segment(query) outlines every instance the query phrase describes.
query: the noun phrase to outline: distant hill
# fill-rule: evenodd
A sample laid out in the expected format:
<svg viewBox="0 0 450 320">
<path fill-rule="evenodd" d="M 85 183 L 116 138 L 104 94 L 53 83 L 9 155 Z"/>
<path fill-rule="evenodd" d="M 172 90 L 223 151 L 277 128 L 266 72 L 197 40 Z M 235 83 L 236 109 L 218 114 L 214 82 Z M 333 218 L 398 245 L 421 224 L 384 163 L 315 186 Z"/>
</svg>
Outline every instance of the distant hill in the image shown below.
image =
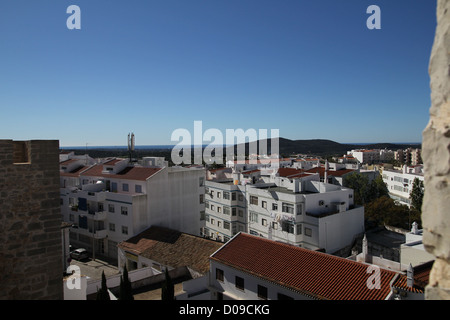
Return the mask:
<svg viewBox="0 0 450 320">
<path fill-rule="evenodd" d="M 293 154 L 303 154 L 320 156 L 337 155 L 342 155 L 353 149 L 382 149 L 386 148 L 391 150 L 404 149 L 411 147 L 420 148 L 421 144 L 404 144 L 382 143 L 362 145 L 360 144 L 342 144 L 331 140 L 321 139 L 297 140 L 292 140 L 284 138 L 279 138 L 279 154 L 286 156 Z M 126 147 L 90 147 L 88 153 L 92 158 L 107 157 L 128 157 L 128 152 Z M 154 156 L 165 157 L 168 161 L 171 157 L 171 152 L 172 148 L 169 146 L 163 148 L 156 146 L 140 146 L 136 148 L 135 157 L 140 158 L 147 156 Z M 73 150 L 77 154 L 85 154 L 86 150 L 82 148 L 65 148 L 66 151 Z M 267 142 L 267 153 L 271 155 L 271 145 L 270 138 Z M 245 152 L 248 156 L 249 148 L 249 143 L 245 143 Z M 237 154 L 238 145 L 235 145 L 233 154 Z M 257 144 L 264 143 L 263 139 Z M 226 155 L 226 149 L 224 149 L 223 154 Z M 260 152 L 258 147 L 257 152 Z M 227 148 L 233 148 L 232 146 Z"/>
<path fill-rule="evenodd" d="M 342 144 L 331 140 L 321 139 L 297 140 L 291 140 L 284 138 L 279 138 L 279 153 L 283 155 L 296 154 L 295 153 L 317 155 L 321 156 L 328 155 L 340 155 L 344 154 L 348 151 L 355 149 L 388 149 L 392 150 L 405 149 L 411 147 L 416 148 L 420 148 L 421 144 L 404 144 L 380 143 L 363 145 L 357 144 Z M 267 142 L 268 153 L 271 154 L 270 138 Z M 248 152 L 249 143 L 245 143 L 246 153 Z M 265 139 L 258 142 L 260 143 L 264 143 Z M 234 146 L 236 152 L 238 146 Z"/>
</svg>

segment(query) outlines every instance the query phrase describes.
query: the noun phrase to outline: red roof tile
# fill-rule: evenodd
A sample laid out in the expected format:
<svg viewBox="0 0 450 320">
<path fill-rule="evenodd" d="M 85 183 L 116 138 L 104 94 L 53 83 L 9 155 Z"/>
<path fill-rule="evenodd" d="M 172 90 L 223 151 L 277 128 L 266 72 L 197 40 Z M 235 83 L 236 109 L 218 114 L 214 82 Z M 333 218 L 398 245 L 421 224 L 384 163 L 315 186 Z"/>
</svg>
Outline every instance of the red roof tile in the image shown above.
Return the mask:
<svg viewBox="0 0 450 320">
<path fill-rule="evenodd" d="M 157 226 L 152 226 L 139 234 L 117 245 L 124 250 L 173 267 L 180 267 L 187 266 L 203 274 L 207 273 L 209 269 L 209 256 L 221 247 L 222 243 L 170 229 Z"/>
<path fill-rule="evenodd" d="M 279 168 L 278 171 L 279 176 L 282 177 L 289 177 L 289 178 L 297 176 L 302 175 L 304 174 L 304 170 L 301 170 L 293 168 Z"/>
<path fill-rule="evenodd" d="M 390 294 L 390 284 L 396 273 L 389 270 L 380 269 L 381 285 L 380 289 L 369 289 L 366 283 L 371 275 L 368 271 L 368 265 L 354 261 L 278 242 L 243 233 L 240 233 L 209 258 L 227 265 L 264 279 L 289 288 L 302 294 L 318 299 L 345 300 L 384 300 Z"/>
<path fill-rule="evenodd" d="M 79 177 L 83 172 L 89 168 L 89 166 L 81 166 L 69 172 L 60 172 L 60 176 L 73 177 Z"/>
<path fill-rule="evenodd" d="M 418 293 L 424 293 L 425 286 L 429 283 L 429 277 L 434 261 L 435 260 L 413 267 L 413 272 L 414 284 L 412 288 L 407 285 L 407 276 L 403 274 L 399 276 L 397 280 L 393 284 L 394 287 L 407 291 Z"/>
<path fill-rule="evenodd" d="M 89 176 L 109 178 L 145 181 L 146 180 L 159 171 L 163 169 L 161 168 L 135 167 L 127 167 L 119 173 L 102 173 L 103 169 L 103 164 L 98 164 L 82 173 L 83 176 Z"/>
</svg>

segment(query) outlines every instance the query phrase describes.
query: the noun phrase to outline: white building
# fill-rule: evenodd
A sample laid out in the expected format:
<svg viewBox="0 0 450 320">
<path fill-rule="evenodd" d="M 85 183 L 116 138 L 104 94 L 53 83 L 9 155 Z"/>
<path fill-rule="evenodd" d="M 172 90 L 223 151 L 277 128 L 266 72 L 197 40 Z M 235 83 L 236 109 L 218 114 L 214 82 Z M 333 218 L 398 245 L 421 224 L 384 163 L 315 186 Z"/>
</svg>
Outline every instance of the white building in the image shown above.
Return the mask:
<svg viewBox="0 0 450 320">
<path fill-rule="evenodd" d="M 243 233 L 239 233 L 210 257 L 209 287 L 212 299 L 237 300 L 320 300 L 324 299 L 337 300 L 386 300 L 392 297 L 390 285 L 398 273 L 385 269 L 379 269 L 379 288 L 369 287 L 370 278 L 373 272 L 369 269 L 370 265 L 322 253 Z"/>
<path fill-rule="evenodd" d="M 395 152 L 390 150 L 384 149 L 356 149 L 347 152 L 347 156 L 351 156 L 358 160 L 359 163 L 371 164 L 378 163 L 385 161 L 389 161 L 395 159 Z"/>
<path fill-rule="evenodd" d="M 434 255 L 425 250 L 423 243 L 423 230 L 418 228 L 418 224 L 415 222 L 413 222 L 411 231 L 405 234 L 405 243 L 401 245 L 400 250 L 400 261 L 404 264 L 410 264 L 414 267 L 435 259 Z"/>
<path fill-rule="evenodd" d="M 192 234 L 199 234 L 204 222 L 204 191 L 205 169 L 196 167 L 191 168 L 173 167 L 168 167 L 163 158 L 144 158 L 142 165 L 130 163 L 128 159 L 112 159 L 103 163 L 85 166 L 82 159 L 76 160 L 67 160 L 60 164 L 61 200 L 63 220 L 76 226 L 71 229 L 70 239 L 73 246 L 81 246 L 91 250 L 95 248 L 95 253 L 110 257 L 117 258 L 117 244 L 139 233 L 152 225 L 157 225 Z"/>
<path fill-rule="evenodd" d="M 357 236 L 364 232 L 364 207 L 355 206 L 353 200 L 353 190 L 336 185 L 320 182 L 319 174 L 309 173 L 291 168 L 252 170 L 234 174 L 233 179 L 218 181 L 207 181 L 205 198 L 206 204 L 206 217 L 205 236 L 222 241 L 227 241 L 240 231 L 314 250 L 321 249 L 327 252 L 335 252 L 349 246 Z"/>
<path fill-rule="evenodd" d="M 402 170 L 392 170 L 384 169 L 382 174 L 383 180 L 386 184 L 391 198 L 401 203 L 409 206 L 411 204 L 409 199 L 413 186 L 414 181 L 416 178 L 422 181 L 424 180 L 423 165 L 409 166 L 404 165 Z"/>
</svg>

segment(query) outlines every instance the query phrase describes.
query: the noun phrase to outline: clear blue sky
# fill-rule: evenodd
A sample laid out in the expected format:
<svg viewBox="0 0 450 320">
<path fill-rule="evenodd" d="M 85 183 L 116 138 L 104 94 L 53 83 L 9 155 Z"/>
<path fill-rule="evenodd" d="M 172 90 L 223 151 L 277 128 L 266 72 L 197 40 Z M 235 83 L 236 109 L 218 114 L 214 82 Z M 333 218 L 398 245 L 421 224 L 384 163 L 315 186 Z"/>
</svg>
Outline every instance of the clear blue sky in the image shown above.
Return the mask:
<svg viewBox="0 0 450 320">
<path fill-rule="evenodd" d="M 194 120 L 203 120 L 203 129 L 216 128 L 225 133 L 225 129 L 280 129 L 280 136 L 291 139 L 329 139 L 339 142 L 418 142 L 428 121 L 430 102 L 428 65 L 436 24 L 436 0 L 134 0 L 127 1 L 81 0 L 41 0 L 37 1 L 1 0 L 0 8 L 0 139 L 59 139 L 61 146 L 125 145 L 128 133 L 135 132 L 137 145 L 177 144 L 169 139 L 176 128 L 185 128 L 192 132 Z M 381 8 L 381 30 L 370 30 L 366 27 L 367 7 L 374 4 Z M 81 8 L 81 30 L 68 30 L 66 8 L 73 3 Z"/>
</svg>

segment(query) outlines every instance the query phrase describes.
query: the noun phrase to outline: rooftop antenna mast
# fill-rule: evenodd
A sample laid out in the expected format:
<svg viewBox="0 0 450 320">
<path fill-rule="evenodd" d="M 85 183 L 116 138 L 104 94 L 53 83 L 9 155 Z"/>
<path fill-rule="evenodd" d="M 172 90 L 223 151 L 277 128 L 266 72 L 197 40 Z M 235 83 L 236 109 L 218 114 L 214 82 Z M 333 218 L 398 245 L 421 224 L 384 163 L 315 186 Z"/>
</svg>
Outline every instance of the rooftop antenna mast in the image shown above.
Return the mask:
<svg viewBox="0 0 450 320">
<path fill-rule="evenodd" d="M 129 133 L 128 136 L 128 149 L 130 162 L 133 162 L 133 155 L 135 148 L 135 137 L 134 133 Z"/>
</svg>

